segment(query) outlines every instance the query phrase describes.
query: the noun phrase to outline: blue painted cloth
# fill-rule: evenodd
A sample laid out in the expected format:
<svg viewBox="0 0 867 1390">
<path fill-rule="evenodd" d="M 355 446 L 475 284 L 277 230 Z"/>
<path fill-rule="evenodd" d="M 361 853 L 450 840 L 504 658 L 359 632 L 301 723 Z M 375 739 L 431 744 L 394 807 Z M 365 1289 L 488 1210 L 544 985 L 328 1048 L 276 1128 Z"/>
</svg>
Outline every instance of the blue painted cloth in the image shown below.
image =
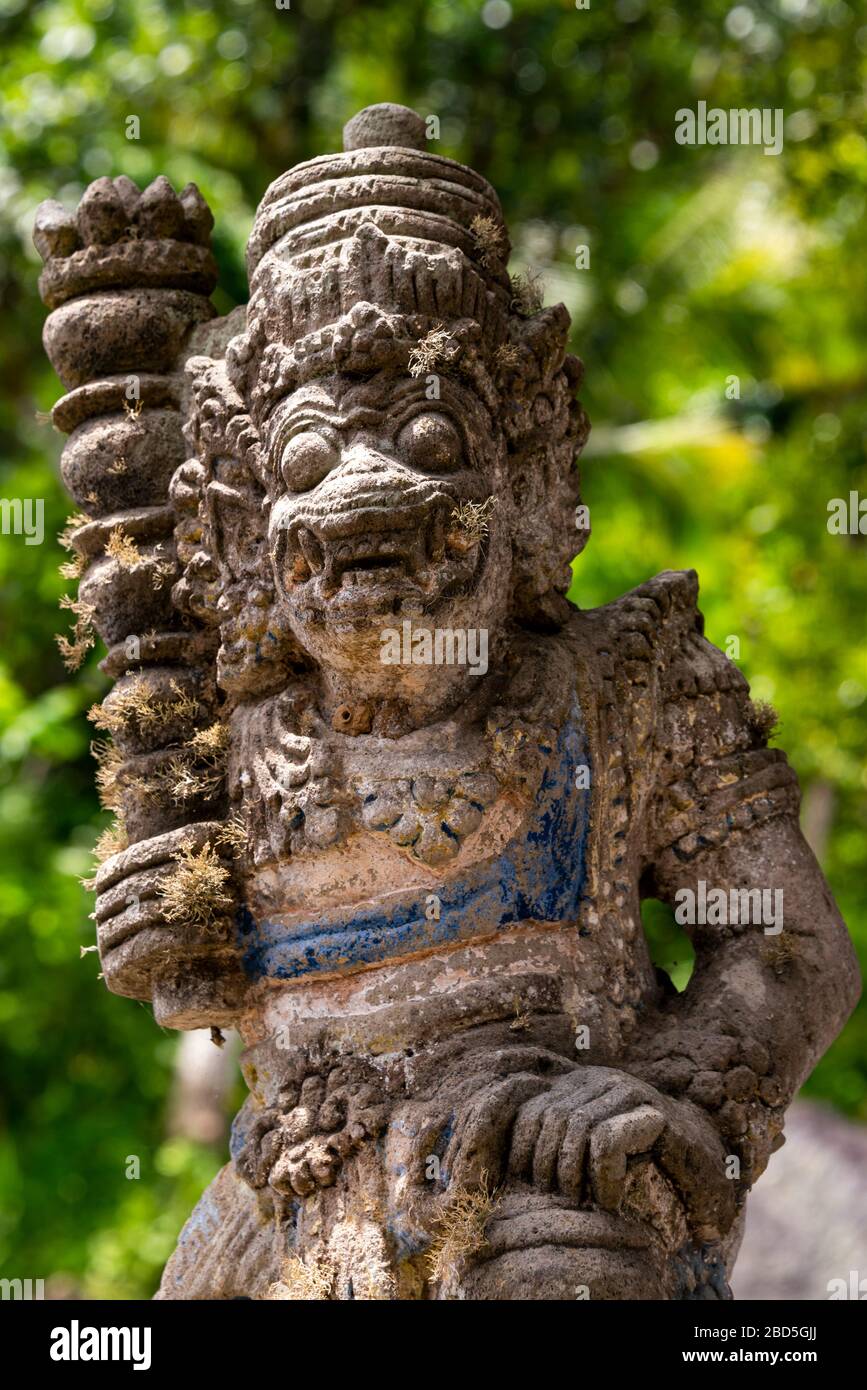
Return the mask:
<svg viewBox="0 0 867 1390">
<path fill-rule="evenodd" d="M 578 767 L 589 766 L 589 752 L 577 698 L 554 748 L 541 744 L 541 751 L 550 759 L 537 793 L 528 827 L 497 856 L 473 865 L 451 880 L 390 897 L 387 904 L 331 909 L 319 913 L 309 921 L 288 925 L 256 920 L 245 910 L 238 926 L 244 967 L 251 978 L 296 978 L 311 974 L 349 971 L 358 966 L 412 954 L 440 944 L 472 939 L 528 920 L 555 922 L 576 920 L 584 883 L 590 790 L 575 786 Z M 440 920 L 428 920 L 425 915 L 425 896 L 435 892 L 440 901 Z"/>
</svg>

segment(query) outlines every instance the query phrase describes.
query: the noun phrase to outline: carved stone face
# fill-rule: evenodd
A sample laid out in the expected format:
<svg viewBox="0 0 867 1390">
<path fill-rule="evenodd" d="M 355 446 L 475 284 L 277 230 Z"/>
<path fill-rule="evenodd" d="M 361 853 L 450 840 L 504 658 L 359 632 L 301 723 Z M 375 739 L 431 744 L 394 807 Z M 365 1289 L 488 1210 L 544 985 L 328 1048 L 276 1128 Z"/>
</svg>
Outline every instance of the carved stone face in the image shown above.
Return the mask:
<svg viewBox="0 0 867 1390">
<path fill-rule="evenodd" d="M 276 586 L 296 638 L 319 662 L 345 670 L 382 671 L 382 633 L 409 620 L 416 626 L 445 629 L 498 629 L 504 621 L 510 595 L 510 502 L 504 445 L 481 401 L 463 385 L 441 377 L 439 399 L 428 399 L 425 382 L 391 371 L 367 378 L 341 373 L 311 381 L 284 399 L 274 411 L 267 425 L 268 454 L 276 483 L 268 536 Z"/>
</svg>

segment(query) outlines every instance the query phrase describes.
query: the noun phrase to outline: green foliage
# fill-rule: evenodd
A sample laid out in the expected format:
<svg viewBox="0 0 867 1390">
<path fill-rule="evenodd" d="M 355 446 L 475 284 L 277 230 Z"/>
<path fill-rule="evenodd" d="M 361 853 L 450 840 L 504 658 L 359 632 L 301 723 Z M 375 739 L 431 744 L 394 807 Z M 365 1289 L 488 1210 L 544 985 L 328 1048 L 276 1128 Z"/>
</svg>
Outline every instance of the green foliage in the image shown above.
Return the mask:
<svg viewBox="0 0 867 1390">
<path fill-rule="evenodd" d="M 824 865 L 862 955 L 867 952 L 864 742 L 867 656 L 863 634 L 865 539 L 827 533 L 827 501 L 867 487 L 864 408 L 867 272 L 864 249 L 867 28 L 855 5 L 836 0 L 702 1 L 619 0 L 580 11 L 567 0 L 515 0 L 504 27 L 486 25 L 479 0 L 295 0 L 288 11 L 259 0 L 139 0 L 0 0 L 4 71 L 0 111 L 0 280 L 4 330 L 0 352 L 0 494 L 44 498 L 49 538 L 68 510 L 55 471 L 62 441 L 37 419 L 60 391 L 41 355 L 38 259 L 28 241 L 36 202 L 49 195 L 73 205 L 89 181 L 103 174 L 197 182 L 216 212 L 221 311 L 245 299 L 243 248 L 256 202 L 268 181 L 296 161 L 336 147 L 342 122 L 368 101 L 401 100 L 441 119 L 440 149 L 483 170 L 498 189 L 516 238 L 513 270 L 542 269 L 550 302 L 562 297 L 575 317 L 574 344 L 589 366 L 583 399 L 596 426 L 582 470 L 595 533 L 575 569 L 574 599 L 586 606 L 609 600 L 662 568 L 697 567 L 710 639 L 739 638 L 741 669 L 781 714 L 781 738 L 812 800 L 818 787 L 831 809 Z M 165 1140 L 164 1108 L 174 1042 L 155 1027 L 147 1009 L 107 997 L 92 954 L 79 959 L 78 945 L 93 940 L 89 898 L 78 884 L 103 817 L 94 799 L 85 710 L 106 685 L 93 660 L 76 679 L 65 676 L 54 646 L 61 551 L 0 536 L 3 642 L 0 652 L 0 1056 L 4 1080 L 0 1137 L 0 1268 L 8 1276 L 50 1277 L 93 1296 L 147 1296 L 186 1212 L 222 1156 Z M 778 159 L 749 148 L 677 146 L 674 113 L 703 99 L 716 106 L 784 108 L 786 147 Z M 867 1115 L 867 1016 L 862 1009 L 818 1068 L 808 1088 L 851 1112 Z M 684 965 L 658 911 L 647 916 L 659 963 Z M 125 1178 L 126 1155 L 142 1157 L 142 1179 Z M 126 139 L 128 116 L 140 117 L 141 140 Z M 590 268 L 575 269 L 577 246 L 589 246 Z"/>
</svg>

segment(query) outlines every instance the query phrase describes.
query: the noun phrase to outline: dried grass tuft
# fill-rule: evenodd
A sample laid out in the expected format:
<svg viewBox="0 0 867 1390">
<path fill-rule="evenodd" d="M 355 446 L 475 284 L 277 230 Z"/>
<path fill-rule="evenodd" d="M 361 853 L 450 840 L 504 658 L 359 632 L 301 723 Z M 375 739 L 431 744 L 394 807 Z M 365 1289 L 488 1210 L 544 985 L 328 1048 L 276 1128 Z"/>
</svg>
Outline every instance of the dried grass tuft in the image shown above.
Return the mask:
<svg viewBox="0 0 867 1390">
<path fill-rule="evenodd" d="M 226 821 L 218 835 L 218 842 L 234 855 L 240 855 L 247 851 L 250 843 L 249 834 L 245 823 L 240 813 L 234 812 Z"/>
<path fill-rule="evenodd" d="M 129 839 L 122 815 L 118 815 L 112 824 L 105 828 L 100 834 L 95 842 L 93 852 L 97 864 L 101 864 L 114 855 L 129 847 Z"/>
<path fill-rule="evenodd" d="M 71 551 L 75 549 L 76 537 L 79 530 L 91 520 L 84 513 L 74 513 L 67 517 L 63 530 L 59 533 L 58 541 L 62 548 Z"/>
<path fill-rule="evenodd" d="M 150 684 L 143 678 L 120 690 L 114 690 L 110 704 L 94 704 L 88 712 L 88 717 L 95 726 L 112 734 L 127 732 L 134 728 L 143 733 L 160 728 L 179 720 L 194 720 L 199 714 L 200 702 L 184 690 L 174 678 L 169 686 L 174 698 L 169 700 L 159 700 Z"/>
<path fill-rule="evenodd" d="M 268 1300 L 283 1301 L 324 1301 L 329 1299 L 334 1280 L 334 1269 L 330 1264 L 323 1262 L 305 1263 L 297 1254 L 287 1258 L 283 1266 L 280 1280 L 269 1287 L 267 1296 Z"/>
<path fill-rule="evenodd" d="M 151 583 L 154 590 L 158 591 L 163 588 L 165 584 L 174 578 L 176 573 L 175 566 L 170 560 L 164 559 L 159 561 L 153 568 L 151 572 Z"/>
<path fill-rule="evenodd" d="M 527 318 L 538 312 L 542 307 L 544 295 L 544 288 L 541 273 L 529 267 L 524 274 L 520 274 L 510 277 L 512 293 L 511 309 L 520 316 Z"/>
<path fill-rule="evenodd" d="M 228 748 L 229 740 L 229 733 L 228 726 L 220 721 L 216 721 L 206 728 L 198 731 L 192 735 L 185 745 L 196 758 L 222 758 Z"/>
<path fill-rule="evenodd" d="M 497 1191 L 489 1186 L 487 1173 L 482 1171 L 479 1188 L 471 1192 L 460 1188 L 450 1198 L 439 1220 L 438 1228 L 426 1254 L 429 1276 L 433 1280 L 441 1280 L 468 1258 L 482 1250 L 486 1246 L 485 1230 L 496 1203 Z"/>
<path fill-rule="evenodd" d="M 473 219 L 470 225 L 470 231 L 479 253 L 479 260 L 486 269 L 492 270 L 501 265 L 505 257 L 506 241 L 503 229 L 494 218 L 479 213 Z"/>
<path fill-rule="evenodd" d="M 187 923 L 211 930 L 220 925 L 234 905 L 233 896 L 227 889 L 231 875 L 220 859 L 213 845 L 207 844 L 197 851 L 188 846 L 172 857 L 176 867 L 160 884 L 158 892 L 163 904 L 163 914 L 167 921 Z"/>
<path fill-rule="evenodd" d="M 449 365 L 454 355 L 456 344 L 453 334 L 447 330 L 442 323 L 436 323 L 410 352 L 408 363 L 410 376 L 418 377 Z"/>
<path fill-rule="evenodd" d="M 124 530 L 122 526 L 118 525 L 112 529 L 104 546 L 105 555 L 117 561 L 123 569 L 131 569 L 142 563 L 142 556 L 134 540 Z"/>
<path fill-rule="evenodd" d="M 64 595 L 60 600 L 60 607 L 73 613 L 76 619 L 70 637 L 56 633 L 55 638 L 65 666 L 70 670 L 77 670 L 83 662 L 86 654 L 95 644 L 96 634 L 93 627 L 94 607 L 80 599 L 74 599 L 69 595 Z"/>
<path fill-rule="evenodd" d="M 521 364 L 521 352 L 513 343 L 501 343 L 495 351 L 493 360 L 496 369 L 500 372 L 513 371 L 519 368 Z"/>
<path fill-rule="evenodd" d="M 80 579 L 85 570 L 86 564 L 85 558 L 79 555 L 75 555 L 71 560 L 62 562 L 58 568 L 59 573 L 63 578 L 71 580 Z"/>
<path fill-rule="evenodd" d="M 497 501 L 496 496 L 492 496 L 481 503 L 466 500 L 451 512 L 451 516 L 467 533 L 474 540 L 478 541 L 488 534 L 489 528 L 489 517 Z"/>
<path fill-rule="evenodd" d="M 198 731 L 187 741 L 177 755 L 170 760 L 165 775 L 167 787 L 173 800 L 180 804 L 195 798 L 215 795 L 224 787 L 226 755 L 228 745 L 228 727 L 218 720 L 206 728 Z"/>
<path fill-rule="evenodd" d="M 749 727 L 757 739 L 763 742 L 768 742 L 778 730 L 779 722 L 779 716 L 773 705 L 766 701 L 751 701 L 749 713 Z"/>
<path fill-rule="evenodd" d="M 97 764 L 95 780 L 100 801 L 104 809 L 113 811 L 119 818 L 122 814 L 122 794 L 127 784 L 123 778 L 124 759 L 115 745 L 108 740 L 93 740 L 90 746 L 90 751 Z"/>
</svg>

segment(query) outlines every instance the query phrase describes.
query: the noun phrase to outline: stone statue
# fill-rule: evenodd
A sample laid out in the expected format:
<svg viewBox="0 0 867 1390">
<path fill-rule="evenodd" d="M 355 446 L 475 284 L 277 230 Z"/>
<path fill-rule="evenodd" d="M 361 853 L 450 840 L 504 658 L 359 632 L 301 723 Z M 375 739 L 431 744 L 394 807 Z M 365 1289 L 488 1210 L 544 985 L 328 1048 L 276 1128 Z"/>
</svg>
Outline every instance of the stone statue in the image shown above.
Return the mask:
<svg viewBox="0 0 867 1390">
<path fill-rule="evenodd" d="M 151 1002 L 158 1022 L 176 1028 L 239 1028 L 249 1097 L 233 1125 L 232 1157 L 198 1204 L 165 1271 L 159 1298 L 725 1299 L 749 1189 L 781 1142 L 785 1107 L 856 1003 L 856 964 L 844 925 L 798 825 L 798 784 L 738 669 L 703 637 L 695 573 L 664 573 L 602 609 L 581 612 L 566 600 L 571 560 L 585 539 L 574 462 L 590 427 L 574 395 L 583 367 L 566 352 L 569 316 L 508 277 L 509 240 L 496 194 L 476 172 L 428 150 L 423 120 L 403 107 L 368 107 L 346 125 L 344 152 L 308 160 L 273 182 L 259 207 L 249 244 L 250 305 L 216 318 L 210 212 L 193 184 L 177 195 L 163 177 L 142 192 L 126 177 L 92 183 L 74 216 L 47 202 L 37 216 L 48 355 L 66 389 L 53 418 L 68 435 L 61 472 L 80 510 L 64 534 L 80 584 L 66 655 L 72 664 L 99 634 L 115 685 L 94 716 L 101 792 L 118 821 L 102 842 L 95 913 L 104 977 L 111 991 Z M 679 904 L 696 952 L 695 973 L 682 994 L 651 963 L 639 916 L 642 897 Z"/>
</svg>

